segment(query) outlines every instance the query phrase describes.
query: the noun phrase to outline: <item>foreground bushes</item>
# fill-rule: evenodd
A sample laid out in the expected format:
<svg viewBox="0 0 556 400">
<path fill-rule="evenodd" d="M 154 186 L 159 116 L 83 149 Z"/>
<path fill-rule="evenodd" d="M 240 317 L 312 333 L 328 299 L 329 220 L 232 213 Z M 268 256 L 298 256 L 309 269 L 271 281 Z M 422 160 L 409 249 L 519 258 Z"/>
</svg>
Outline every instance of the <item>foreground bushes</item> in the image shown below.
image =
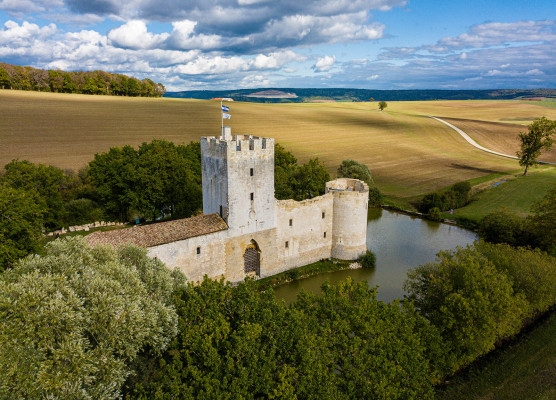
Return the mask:
<svg viewBox="0 0 556 400">
<path fill-rule="evenodd" d="M 439 330 L 446 346 L 446 356 L 449 362 L 449 368 L 446 372 L 452 372 L 468 364 L 479 356 L 492 350 L 497 342 L 518 332 L 527 318 L 546 310 L 556 302 L 556 259 L 538 250 L 518 249 L 503 244 L 497 245 L 481 242 L 467 248 L 440 252 L 437 256 L 437 261 L 419 267 L 409 273 L 405 288 L 418 311 Z"/>
<path fill-rule="evenodd" d="M 292 306 L 286 307 L 276 300 L 272 292 L 257 292 L 251 281 L 234 286 L 206 279 L 201 285 L 190 285 L 177 293 L 175 299 L 179 316 L 179 334 L 163 357 L 155 362 L 159 366 L 130 383 L 130 396 L 143 399 L 214 399 L 261 398 L 334 399 L 390 398 L 421 399 L 433 398 L 432 384 L 438 376 L 437 367 L 430 360 L 443 360 L 438 332 L 411 308 L 397 303 L 388 304 L 375 300 L 375 290 L 369 290 L 366 282 L 356 283 L 349 280 L 337 286 L 324 285 L 322 297 L 304 292 Z"/>
<path fill-rule="evenodd" d="M 139 354 L 160 354 L 177 332 L 177 318 L 174 308 L 170 303 L 171 294 L 176 286 L 183 284 L 184 276 L 168 271 L 163 264 L 147 257 L 146 250 L 131 246 L 115 249 L 107 247 L 89 248 L 81 238 L 58 240 L 47 245 L 45 256 L 30 256 L 18 262 L 14 267 L 0 274 L 0 385 L 0 399 L 35 399 L 42 398 L 71 399 L 111 399 L 119 397 L 121 386 L 132 371 L 131 367 Z"/>
</svg>

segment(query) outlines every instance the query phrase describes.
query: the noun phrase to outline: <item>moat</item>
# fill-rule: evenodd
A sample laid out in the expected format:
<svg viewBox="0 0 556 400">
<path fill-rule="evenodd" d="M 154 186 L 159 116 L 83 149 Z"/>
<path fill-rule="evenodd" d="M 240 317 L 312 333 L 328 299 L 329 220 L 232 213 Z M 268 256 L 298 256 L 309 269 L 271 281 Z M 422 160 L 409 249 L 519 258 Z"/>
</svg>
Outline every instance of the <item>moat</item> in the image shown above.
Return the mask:
<svg viewBox="0 0 556 400">
<path fill-rule="evenodd" d="M 380 209 L 370 209 L 367 227 L 367 248 L 376 254 L 377 264 L 375 269 L 366 269 L 348 270 L 326 273 L 292 282 L 275 288 L 275 293 L 278 299 L 285 299 L 288 303 L 295 300 L 296 294 L 302 289 L 313 292 L 317 292 L 324 281 L 335 283 L 350 277 L 357 281 L 365 280 L 369 282 L 370 287 L 379 286 L 377 298 L 384 301 L 390 301 L 394 299 L 403 297 L 403 285 L 408 270 L 425 263 L 434 261 L 436 253 L 441 250 L 452 249 L 472 243 L 477 237 L 475 233 L 456 226 L 421 219 L 403 214 Z"/>
</svg>

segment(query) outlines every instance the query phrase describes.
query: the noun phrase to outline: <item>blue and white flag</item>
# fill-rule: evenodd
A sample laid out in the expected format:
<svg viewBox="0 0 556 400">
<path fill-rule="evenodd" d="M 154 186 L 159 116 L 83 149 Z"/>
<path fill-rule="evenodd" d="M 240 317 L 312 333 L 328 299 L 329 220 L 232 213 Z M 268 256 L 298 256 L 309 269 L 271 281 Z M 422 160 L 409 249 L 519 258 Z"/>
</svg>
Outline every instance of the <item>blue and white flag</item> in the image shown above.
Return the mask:
<svg viewBox="0 0 556 400">
<path fill-rule="evenodd" d="M 222 118 L 225 119 L 230 119 L 231 117 L 231 115 L 226 113 L 222 113 Z"/>
<path fill-rule="evenodd" d="M 222 106 L 222 111 L 227 112 L 229 112 L 229 107 L 222 105 L 221 108 Z"/>
</svg>

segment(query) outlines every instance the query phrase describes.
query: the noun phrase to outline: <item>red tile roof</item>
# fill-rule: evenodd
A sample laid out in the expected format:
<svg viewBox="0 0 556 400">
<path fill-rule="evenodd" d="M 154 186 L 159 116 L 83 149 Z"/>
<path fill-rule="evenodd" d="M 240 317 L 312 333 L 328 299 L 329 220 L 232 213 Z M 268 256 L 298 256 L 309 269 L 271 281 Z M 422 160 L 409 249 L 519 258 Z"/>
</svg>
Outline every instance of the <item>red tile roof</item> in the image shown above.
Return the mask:
<svg viewBox="0 0 556 400">
<path fill-rule="evenodd" d="M 150 247 L 173 242 L 220 231 L 228 229 L 228 227 L 224 220 L 217 214 L 209 214 L 189 218 L 165 222 L 156 223 L 148 225 L 135 226 L 131 228 L 114 230 L 103 232 L 95 232 L 85 237 L 88 244 L 93 246 L 110 244 L 115 245 L 130 243 L 142 247 Z"/>
</svg>

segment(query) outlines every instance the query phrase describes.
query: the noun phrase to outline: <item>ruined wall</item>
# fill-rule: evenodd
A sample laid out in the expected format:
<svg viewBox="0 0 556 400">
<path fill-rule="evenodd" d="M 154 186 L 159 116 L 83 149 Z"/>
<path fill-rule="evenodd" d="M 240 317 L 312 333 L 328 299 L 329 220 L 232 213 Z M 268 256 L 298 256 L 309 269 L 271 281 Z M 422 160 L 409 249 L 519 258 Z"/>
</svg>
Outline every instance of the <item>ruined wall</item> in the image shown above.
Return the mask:
<svg viewBox="0 0 556 400">
<path fill-rule="evenodd" d="M 368 186 L 360 180 L 344 178 L 340 178 L 326 183 L 326 192 L 333 195 L 333 218 L 332 257 L 347 260 L 357 258 L 367 250 L 366 243 L 367 218 L 368 206 Z"/>
<path fill-rule="evenodd" d="M 333 211 L 333 196 L 328 194 L 299 202 L 292 200 L 277 201 L 276 210 L 277 231 L 276 242 L 278 261 L 275 269 L 272 274 L 278 273 L 292 268 L 308 264 L 331 256 Z"/>
</svg>

